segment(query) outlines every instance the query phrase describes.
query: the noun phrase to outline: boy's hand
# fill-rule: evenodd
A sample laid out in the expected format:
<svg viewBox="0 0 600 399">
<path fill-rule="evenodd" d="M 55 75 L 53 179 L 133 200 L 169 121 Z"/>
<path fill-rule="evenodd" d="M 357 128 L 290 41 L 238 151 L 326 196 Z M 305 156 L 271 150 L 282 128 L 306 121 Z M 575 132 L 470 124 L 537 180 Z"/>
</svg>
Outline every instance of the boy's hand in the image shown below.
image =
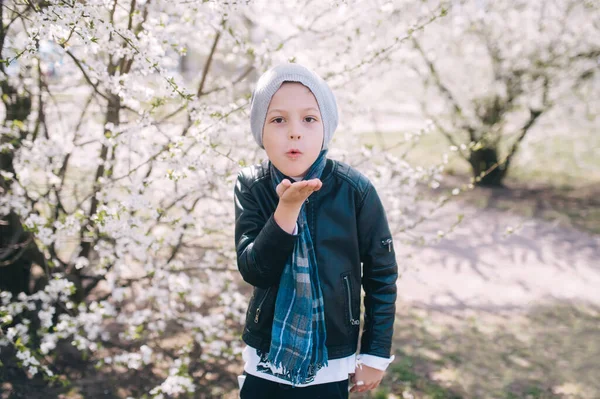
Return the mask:
<svg viewBox="0 0 600 399">
<path fill-rule="evenodd" d="M 359 364 L 355 369 L 355 373 L 350 375 L 350 380 L 354 385 L 350 391 L 351 392 L 364 392 L 376 388 L 380 383 L 384 375 L 385 371 L 376 369 L 363 364 Z"/>
<path fill-rule="evenodd" d="M 292 205 L 299 206 L 314 192 L 319 190 L 322 186 L 322 182 L 317 178 L 309 180 L 291 183 L 288 179 L 285 179 L 275 188 L 281 202 L 287 205 Z"/>
<path fill-rule="evenodd" d="M 284 179 L 275 189 L 279 197 L 279 203 L 275 211 L 274 216 L 275 222 L 285 231 L 291 235 L 294 231 L 299 213 L 304 202 L 314 191 L 318 191 L 322 186 L 322 182 L 318 179 L 314 179 L 292 183 L 288 179 Z"/>
</svg>

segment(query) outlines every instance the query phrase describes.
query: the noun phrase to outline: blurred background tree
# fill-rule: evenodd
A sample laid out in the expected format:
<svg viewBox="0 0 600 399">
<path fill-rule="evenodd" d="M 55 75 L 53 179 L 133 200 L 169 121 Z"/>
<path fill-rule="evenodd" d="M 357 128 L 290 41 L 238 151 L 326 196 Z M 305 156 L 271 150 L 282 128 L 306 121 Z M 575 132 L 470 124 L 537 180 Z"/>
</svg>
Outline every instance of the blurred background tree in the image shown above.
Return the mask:
<svg viewBox="0 0 600 399">
<path fill-rule="evenodd" d="M 597 115 L 597 97 L 600 48 L 600 24 L 597 7 L 590 2 L 557 0 L 541 1 L 459 1 L 453 1 L 452 16 L 411 40 L 418 55 L 413 66 L 432 95 L 422 97 L 423 112 L 434 121 L 437 129 L 470 165 L 476 184 L 487 186 L 501 185 L 523 140 L 541 118 L 550 117 L 553 110 L 576 106 L 587 108 L 582 116 L 595 119 Z M 440 98 L 442 103 L 429 101 L 435 97 Z"/>
</svg>

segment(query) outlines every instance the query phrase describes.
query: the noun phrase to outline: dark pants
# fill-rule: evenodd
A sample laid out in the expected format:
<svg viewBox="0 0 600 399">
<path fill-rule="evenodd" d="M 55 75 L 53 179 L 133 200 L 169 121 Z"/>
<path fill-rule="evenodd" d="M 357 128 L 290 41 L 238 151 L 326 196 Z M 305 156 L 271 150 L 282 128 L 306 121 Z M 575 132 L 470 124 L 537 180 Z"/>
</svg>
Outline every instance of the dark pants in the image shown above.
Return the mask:
<svg viewBox="0 0 600 399">
<path fill-rule="evenodd" d="M 307 386 L 305 387 L 292 387 L 291 385 L 283 384 L 271 381 L 245 373 L 246 377 L 239 396 L 242 399 L 279 399 L 283 398 L 288 399 L 348 399 L 348 380 Z"/>
</svg>

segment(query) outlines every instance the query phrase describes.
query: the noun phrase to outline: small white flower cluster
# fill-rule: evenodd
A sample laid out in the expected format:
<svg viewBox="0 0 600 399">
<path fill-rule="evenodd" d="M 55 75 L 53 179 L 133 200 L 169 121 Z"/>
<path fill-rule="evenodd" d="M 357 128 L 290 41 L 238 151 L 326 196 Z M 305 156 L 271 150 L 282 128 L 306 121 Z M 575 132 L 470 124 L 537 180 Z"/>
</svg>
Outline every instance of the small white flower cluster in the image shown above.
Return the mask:
<svg viewBox="0 0 600 399">
<path fill-rule="evenodd" d="M 17 337 L 20 337 L 20 342 L 17 348 L 16 356 L 22 366 L 31 376 L 35 376 L 40 369 L 46 376 L 51 377 L 55 374 L 46 366 L 42 365 L 39 361 L 26 346 L 29 341 L 28 336 L 28 328 L 30 321 L 25 319 L 22 324 L 18 324 L 14 327 L 8 328 L 5 340 L 0 336 L 0 347 L 15 342 Z"/>
<path fill-rule="evenodd" d="M 25 346 L 29 341 L 28 331 L 30 322 L 29 320 L 24 320 L 23 323 L 18 324 L 13 327 L 9 327 L 7 331 L 6 337 L 11 341 L 15 341 L 17 337 L 21 338 L 21 341 Z"/>
<path fill-rule="evenodd" d="M 12 211 L 22 217 L 26 216 L 31 213 L 31 206 L 24 195 L 25 191 L 21 185 L 15 182 L 10 185 L 10 190 L 7 192 L 3 192 L 0 196 L 0 216 L 8 215 Z"/>
<path fill-rule="evenodd" d="M 185 373 L 190 362 L 190 358 L 186 354 L 175 360 L 169 370 L 169 375 L 165 381 L 160 385 L 152 389 L 150 392 L 154 399 L 163 399 L 165 394 L 174 397 L 178 397 L 181 395 L 195 392 L 196 388 L 191 377 Z"/>
<path fill-rule="evenodd" d="M 124 366 L 128 368 L 137 370 L 143 365 L 147 365 L 151 363 L 153 351 L 150 347 L 146 345 L 141 345 L 139 353 L 122 353 L 117 355 L 113 357 L 105 357 L 102 361 L 106 364 L 119 365 Z"/>
<path fill-rule="evenodd" d="M 178 397 L 183 394 L 191 393 L 195 392 L 195 385 L 190 377 L 184 376 L 175 375 L 171 375 L 159 386 L 154 388 L 150 392 L 154 399 L 163 399 L 165 394 L 174 397 Z"/>
<path fill-rule="evenodd" d="M 25 349 L 17 352 L 17 357 L 22 363 L 22 367 L 29 370 L 27 371 L 33 375 L 37 374 L 40 364 L 38 360 L 33 356 L 29 350 Z"/>
<path fill-rule="evenodd" d="M 79 220 L 83 215 L 80 211 L 78 214 L 66 216 L 64 222 L 59 221 L 55 221 L 53 225 L 57 230 L 64 232 L 68 236 L 73 236 L 79 233 L 81 228 L 81 224 Z"/>
<path fill-rule="evenodd" d="M 35 311 L 37 306 L 42 308 L 36 313 L 41 325 L 37 332 L 41 337 L 41 343 L 38 349 L 26 347 L 30 342 L 30 332 L 31 320 L 20 318 L 20 322 L 8 328 L 5 338 L 0 336 L 0 346 L 15 345 L 17 352 L 17 356 L 33 376 L 41 369 L 48 376 L 52 376 L 51 371 L 33 356 L 32 350 L 39 350 L 40 355 L 46 355 L 55 348 L 59 339 L 72 338 L 71 343 L 79 350 L 88 350 L 93 352 L 98 349 L 98 339 L 107 340 L 109 336 L 103 325 L 104 318 L 114 316 L 116 312 L 113 306 L 106 302 L 92 302 L 87 308 L 83 303 L 78 306 L 76 315 L 61 313 L 58 317 L 58 322 L 54 325 L 54 317 L 57 312 L 57 305 L 61 304 L 68 309 L 73 309 L 73 304 L 68 300 L 74 289 L 73 282 L 58 277 L 49 281 L 44 289 L 31 295 L 20 293 L 14 302 L 11 294 L 7 292 L 0 292 L 0 314 L 4 315 L 1 320 L 3 324 L 8 325 L 26 310 Z"/>
</svg>

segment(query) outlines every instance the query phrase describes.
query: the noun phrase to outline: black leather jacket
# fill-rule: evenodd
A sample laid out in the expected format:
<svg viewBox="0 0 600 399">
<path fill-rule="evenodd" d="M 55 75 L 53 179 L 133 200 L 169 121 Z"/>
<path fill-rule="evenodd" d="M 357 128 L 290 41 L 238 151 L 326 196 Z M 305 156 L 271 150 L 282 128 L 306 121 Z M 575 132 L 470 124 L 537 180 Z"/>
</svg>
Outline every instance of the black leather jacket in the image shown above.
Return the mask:
<svg viewBox="0 0 600 399">
<path fill-rule="evenodd" d="M 345 357 L 356 352 L 359 337 L 361 282 L 365 292 L 364 307 L 364 321 L 360 352 L 386 358 L 390 357 L 395 314 L 397 267 L 394 250 L 386 216 L 377 192 L 366 177 L 346 164 L 328 159 L 322 177 L 322 188 L 307 199 L 306 207 L 308 223 L 315 250 L 324 301 L 327 338 L 326 343 L 330 360 Z M 275 303 L 281 273 L 298 237 L 287 233 L 278 226 L 272 217 L 279 200 L 273 188 L 267 162 L 263 164 L 245 168 L 239 174 L 235 189 L 235 239 L 239 270 L 244 280 L 255 287 L 248 307 L 242 339 L 249 346 L 265 351 L 269 350 Z"/>
</svg>

